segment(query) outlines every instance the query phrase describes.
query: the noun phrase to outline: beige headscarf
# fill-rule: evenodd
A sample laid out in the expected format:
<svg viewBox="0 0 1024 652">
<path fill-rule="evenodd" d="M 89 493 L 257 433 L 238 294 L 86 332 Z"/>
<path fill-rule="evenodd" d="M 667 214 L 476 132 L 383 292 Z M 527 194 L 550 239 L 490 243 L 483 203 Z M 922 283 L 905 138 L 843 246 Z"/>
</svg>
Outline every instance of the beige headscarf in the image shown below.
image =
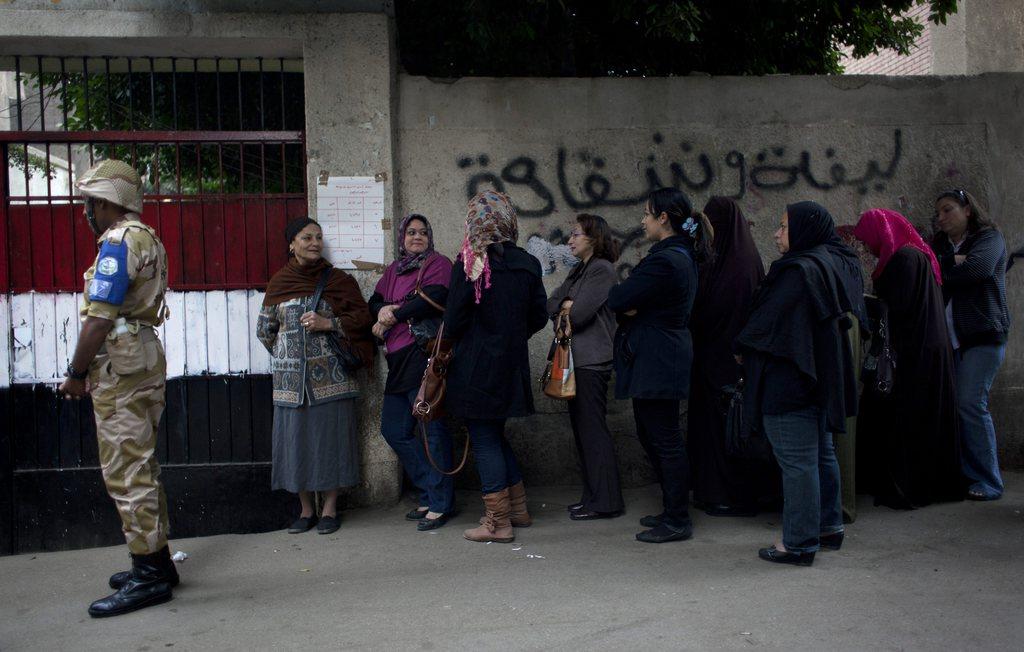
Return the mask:
<svg viewBox="0 0 1024 652">
<path fill-rule="evenodd" d="M 468 212 L 465 229 L 465 235 L 461 250 L 461 256 L 466 276 L 474 283 L 476 303 L 479 303 L 483 289 L 489 288 L 491 271 L 487 251 L 488 245 L 505 242 L 515 243 L 518 239 L 518 230 L 517 215 L 510 197 L 504 193 L 492 190 L 487 190 L 477 194 L 468 204 Z"/>
</svg>

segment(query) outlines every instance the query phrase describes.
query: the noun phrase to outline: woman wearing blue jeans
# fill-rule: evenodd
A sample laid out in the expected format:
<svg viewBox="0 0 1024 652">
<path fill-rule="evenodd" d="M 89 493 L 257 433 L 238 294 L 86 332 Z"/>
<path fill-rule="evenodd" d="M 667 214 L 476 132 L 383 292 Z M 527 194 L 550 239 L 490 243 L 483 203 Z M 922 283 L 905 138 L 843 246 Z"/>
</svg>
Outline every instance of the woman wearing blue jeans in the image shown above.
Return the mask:
<svg viewBox="0 0 1024 652">
<path fill-rule="evenodd" d="M 534 412 L 529 361 L 528 339 L 547 324 L 546 298 L 539 261 L 517 245 L 518 235 L 517 216 L 511 200 L 505 193 L 484 190 L 469 202 L 463 245 L 452 272 L 444 319 L 444 337 L 456 341 L 448 370 L 445 406 L 450 414 L 466 423 L 477 465 L 486 512 L 479 527 L 464 531 L 466 540 L 481 542 L 509 542 L 514 540 L 514 528 L 531 525 L 522 478 L 516 457 L 503 432 L 507 418 L 524 417 Z"/>
<path fill-rule="evenodd" d="M 385 271 L 368 303 L 372 316 L 377 320 L 372 329 L 375 336 L 383 342 L 388 369 L 381 416 L 381 434 L 395 452 L 420 495 L 419 506 L 406 514 L 406 519 L 416 522 L 418 531 L 428 531 L 444 526 L 454 511 L 454 483 L 452 478 L 441 473 L 430 463 L 423 446 L 412 409 L 427 363 L 427 357 L 422 342 L 417 342 L 411 327 L 416 324 L 422 331 L 421 339 L 437 327 L 447 295 L 452 265 L 448 258 L 435 251 L 431 225 L 425 216 L 413 213 L 404 218 L 397 234 L 398 257 Z M 451 468 L 452 440 L 444 418 L 427 423 L 427 435 L 432 457 L 443 468 Z"/>
<path fill-rule="evenodd" d="M 848 314 L 863 315 L 863 284 L 858 256 L 838 238 L 832 216 L 821 205 L 807 201 L 788 205 L 774 238 L 782 257 L 773 263 L 754 299 L 749 320 L 735 342 L 746 378 L 745 411 L 747 422 L 767 435 L 782 472 L 784 501 L 782 541 L 759 551 L 760 558 L 773 562 L 810 566 L 819 547 L 838 549 L 843 542 L 843 529 L 839 469 L 832 436 L 845 431 L 846 418 L 856 414 L 857 398 L 856 365 L 853 361 L 847 331 L 853 324 Z"/>
<path fill-rule="evenodd" d="M 1004 357 L 1010 323 L 1005 286 L 1007 254 L 1004 238 L 971 195 L 962 188 L 941 193 L 936 201 L 936 224 L 938 231 L 932 244 L 941 267 L 948 329 L 955 354 L 957 377 L 957 398 L 960 423 L 962 470 L 969 483 L 967 498 L 981 501 L 999 499 L 1003 492 L 1003 482 L 999 470 L 995 430 L 988 406 L 989 392 Z"/>
</svg>

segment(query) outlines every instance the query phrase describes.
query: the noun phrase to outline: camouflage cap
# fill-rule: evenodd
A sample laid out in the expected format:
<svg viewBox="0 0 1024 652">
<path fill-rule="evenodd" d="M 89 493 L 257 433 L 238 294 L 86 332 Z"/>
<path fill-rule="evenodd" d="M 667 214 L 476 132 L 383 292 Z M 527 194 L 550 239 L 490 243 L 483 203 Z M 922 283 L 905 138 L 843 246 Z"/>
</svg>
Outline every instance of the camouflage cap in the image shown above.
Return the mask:
<svg viewBox="0 0 1024 652">
<path fill-rule="evenodd" d="M 137 171 L 125 162 L 113 158 L 97 163 L 76 180 L 75 186 L 83 196 L 104 199 L 135 213 L 141 214 L 143 209 L 142 181 Z"/>
</svg>

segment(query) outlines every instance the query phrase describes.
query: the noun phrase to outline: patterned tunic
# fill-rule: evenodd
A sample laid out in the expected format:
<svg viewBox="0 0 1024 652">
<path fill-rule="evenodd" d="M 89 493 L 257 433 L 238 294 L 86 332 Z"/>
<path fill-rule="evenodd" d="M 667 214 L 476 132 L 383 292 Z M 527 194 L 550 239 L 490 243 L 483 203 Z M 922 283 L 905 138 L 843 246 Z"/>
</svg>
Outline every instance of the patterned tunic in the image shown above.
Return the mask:
<svg viewBox="0 0 1024 652">
<path fill-rule="evenodd" d="M 290 299 L 277 305 L 262 307 L 257 324 L 257 337 L 272 355 L 273 405 L 285 407 L 300 407 L 307 398 L 310 405 L 359 396 L 357 383 L 344 369 L 334 354 L 325 332 L 308 331 L 300 324 L 300 316 L 306 312 L 311 297 Z M 327 301 L 321 300 L 316 313 L 332 320 L 334 330 L 340 337 L 344 337 L 340 319 L 336 317 Z"/>
</svg>

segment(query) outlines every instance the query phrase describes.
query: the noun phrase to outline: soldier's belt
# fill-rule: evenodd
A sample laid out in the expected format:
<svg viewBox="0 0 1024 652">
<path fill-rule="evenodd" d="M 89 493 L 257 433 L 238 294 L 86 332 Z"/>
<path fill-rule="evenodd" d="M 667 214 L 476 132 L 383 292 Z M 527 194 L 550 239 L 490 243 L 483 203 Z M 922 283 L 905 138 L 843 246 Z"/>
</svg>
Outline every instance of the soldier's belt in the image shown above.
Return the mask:
<svg viewBox="0 0 1024 652">
<path fill-rule="evenodd" d="M 157 341 L 158 337 L 155 330 L 155 326 L 147 323 L 136 320 L 129 321 L 122 318 L 117 318 L 114 323 L 114 327 L 110 333 L 116 337 L 128 333 L 138 336 L 140 343 L 144 343 Z M 98 354 L 107 354 L 107 346 L 105 341 L 99 349 Z"/>
</svg>

